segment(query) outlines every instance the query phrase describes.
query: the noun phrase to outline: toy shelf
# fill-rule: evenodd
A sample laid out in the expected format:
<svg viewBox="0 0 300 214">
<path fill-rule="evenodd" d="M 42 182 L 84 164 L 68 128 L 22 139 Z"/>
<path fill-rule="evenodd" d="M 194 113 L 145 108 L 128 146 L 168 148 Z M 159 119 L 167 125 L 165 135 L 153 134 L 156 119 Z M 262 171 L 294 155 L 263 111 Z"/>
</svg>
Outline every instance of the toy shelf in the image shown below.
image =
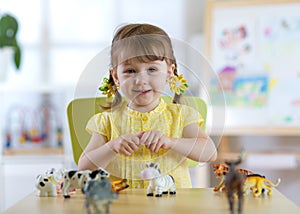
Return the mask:
<svg viewBox="0 0 300 214">
<path fill-rule="evenodd" d="M 64 153 L 64 149 L 62 148 L 51 148 L 45 147 L 43 148 L 39 148 L 29 149 L 25 148 L 9 149 L 4 149 L 3 151 L 3 155 L 6 156 L 24 155 L 63 155 Z"/>
<path fill-rule="evenodd" d="M 271 127 L 263 126 L 258 126 L 254 127 L 252 126 L 246 127 L 248 126 L 244 126 L 240 127 L 234 127 L 216 128 L 212 129 L 210 135 L 214 135 L 214 136 L 218 135 L 223 136 L 223 138 L 229 137 L 232 136 L 300 136 L 300 126 L 273 126 L 275 127 L 269 126 Z"/>
</svg>

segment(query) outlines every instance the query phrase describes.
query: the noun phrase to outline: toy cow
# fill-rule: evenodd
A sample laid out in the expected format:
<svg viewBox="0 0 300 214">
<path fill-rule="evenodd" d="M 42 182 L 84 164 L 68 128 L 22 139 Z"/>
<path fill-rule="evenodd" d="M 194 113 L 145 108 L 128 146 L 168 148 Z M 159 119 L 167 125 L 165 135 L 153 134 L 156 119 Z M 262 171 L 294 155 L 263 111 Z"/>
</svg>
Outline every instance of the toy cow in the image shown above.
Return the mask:
<svg viewBox="0 0 300 214">
<path fill-rule="evenodd" d="M 48 196 L 53 197 L 57 196 L 58 191 L 58 187 L 59 183 L 63 177 L 63 174 L 64 170 L 62 169 L 58 170 L 58 171 L 53 168 L 51 170 L 47 170 L 45 173 L 37 175 L 36 188 L 38 189 L 37 196 L 46 197 Z"/>
<path fill-rule="evenodd" d="M 146 164 L 146 168 L 141 172 L 141 175 L 142 179 L 146 180 L 150 180 L 150 184 L 148 185 L 147 192 L 147 196 L 153 196 L 153 192 L 155 191 L 156 193 L 155 197 L 162 197 L 162 194 L 167 194 L 169 190 L 169 194 L 176 194 L 176 188 L 174 178 L 170 175 L 161 175 L 160 168 L 159 170 L 159 165 L 156 163 L 149 163 L 151 164 Z"/>
<path fill-rule="evenodd" d="M 109 180 L 105 178 L 100 179 L 102 180 L 92 180 L 88 181 L 82 190 L 82 191 L 85 195 L 86 199 L 85 205 L 89 214 L 91 213 L 90 205 L 91 206 L 92 205 L 94 209 L 95 213 L 101 213 L 106 212 L 104 213 L 109 213 L 109 207 L 112 202 L 112 200 L 117 199 L 117 192 L 113 191 L 112 190 L 112 186 Z"/>
<path fill-rule="evenodd" d="M 69 190 L 74 189 L 82 189 L 88 181 L 93 180 L 98 180 L 102 178 L 105 178 L 109 176 L 109 173 L 103 169 L 101 168 L 97 169 L 99 170 L 89 171 L 91 170 L 78 171 L 74 170 L 66 172 L 64 176 L 64 180 L 62 184 L 62 191 L 65 199 L 66 198 L 70 198 L 69 191 Z"/>
<path fill-rule="evenodd" d="M 56 187 L 58 180 L 56 180 L 54 176 L 49 175 L 45 174 L 41 174 L 37 176 L 36 188 L 38 189 L 37 196 L 44 197 L 55 197 L 57 196 L 57 192 Z"/>
</svg>

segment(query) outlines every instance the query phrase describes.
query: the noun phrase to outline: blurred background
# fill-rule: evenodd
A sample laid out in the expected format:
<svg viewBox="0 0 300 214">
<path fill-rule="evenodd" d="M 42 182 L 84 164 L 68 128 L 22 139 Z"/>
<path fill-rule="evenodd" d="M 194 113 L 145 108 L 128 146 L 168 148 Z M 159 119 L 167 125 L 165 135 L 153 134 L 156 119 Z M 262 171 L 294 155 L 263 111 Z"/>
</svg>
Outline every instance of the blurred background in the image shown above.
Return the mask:
<svg viewBox="0 0 300 214">
<path fill-rule="evenodd" d="M 21 50 L 21 63 L 19 69 L 16 68 L 10 51 L 0 45 L 0 128 L 1 156 L 0 187 L 0 210 L 4 210 L 34 190 L 35 177 L 50 168 L 76 168 L 73 159 L 66 115 L 67 104 L 75 97 L 81 96 L 76 93 L 76 88 L 82 74 L 96 55 L 109 47 L 114 33 L 118 26 L 128 23 L 150 23 L 162 28 L 179 44 L 174 54 L 179 58 L 181 72 L 199 67 L 199 63 L 208 59 L 205 66 L 195 72 L 198 78 L 194 78 L 186 72 L 192 95 L 204 97 L 208 104 L 208 132 L 219 147 L 220 156 L 219 163 L 228 158 L 235 158 L 243 149 L 248 155 L 248 159 L 241 166 L 264 175 L 274 182 L 279 176 L 282 181 L 278 188 L 286 196 L 299 206 L 300 173 L 299 168 L 300 140 L 300 121 L 292 120 L 294 115 L 299 116 L 299 103 L 288 108 L 289 115 L 283 115 L 284 119 L 265 117 L 280 112 L 282 102 L 269 103 L 267 107 L 256 104 L 249 109 L 230 103 L 226 109 L 224 97 L 232 99 L 231 94 L 215 93 L 209 94 L 208 84 L 215 86 L 216 81 L 229 80 L 216 75 L 220 62 L 218 53 L 215 53 L 214 41 L 217 30 L 215 26 L 221 24 L 210 17 L 214 14 L 209 13 L 208 1 L 202 0 L 129 0 L 59 0 L 0 0 L 0 18 L 5 14 L 11 14 L 17 19 L 19 28 L 16 37 Z M 194 187 L 213 187 L 219 182 L 213 173 L 211 165 L 199 165 L 192 171 Z M 299 79 L 294 78 L 293 85 L 287 85 L 288 90 L 285 94 L 297 94 L 292 86 L 299 84 Z M 103 77 L 103 69 L 109 68 L 109 60 L 99 67 L 99 83 Z M 87 96 L 97 96 L 97 87 Z M 279 93 L 280 101 L 284 100 L 284 93 Z M 300 30 L 296 27 L 293 31 L 299 35 Z M 254 51 L 253 55 L 259 56 L 258 51 Z M 254 63 L 250 59 L 246 63 Z M 274 105 L 278 107 L 272 112 Z M 218 2 L 231 2 L 219 0 Z M 298 20 L 299 16 L 294 15 Z M 243 100 L 244 104 L 249 105 Z"/>
</svg>

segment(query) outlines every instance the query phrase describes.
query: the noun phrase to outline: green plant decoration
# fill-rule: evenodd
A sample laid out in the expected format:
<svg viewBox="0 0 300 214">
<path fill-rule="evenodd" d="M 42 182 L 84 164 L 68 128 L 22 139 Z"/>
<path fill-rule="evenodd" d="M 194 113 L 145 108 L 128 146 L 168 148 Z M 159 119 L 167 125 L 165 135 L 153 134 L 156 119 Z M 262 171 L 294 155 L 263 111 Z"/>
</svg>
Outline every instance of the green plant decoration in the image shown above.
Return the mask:
<svg viewBox="0 0 300 214">
<path fill-rule="evenodd" d="M 12 47 L 14 51 L 14 63 L 17 70 L 20 68 L 21 58 L 21 52 L 20 47 L 17 41 L 16 37 L 18 30 L 18 22 L 14 16 L 7 14 L 5 14 L 0 17 L 0 48 L 8 47 Z"/>
</svg>

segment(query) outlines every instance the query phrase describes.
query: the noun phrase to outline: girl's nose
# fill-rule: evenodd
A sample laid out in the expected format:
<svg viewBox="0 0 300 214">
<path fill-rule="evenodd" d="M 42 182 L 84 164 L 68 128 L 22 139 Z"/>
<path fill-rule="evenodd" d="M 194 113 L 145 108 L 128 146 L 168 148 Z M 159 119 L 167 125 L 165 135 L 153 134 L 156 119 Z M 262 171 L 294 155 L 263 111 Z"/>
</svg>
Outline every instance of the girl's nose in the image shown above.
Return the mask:
<svg viewBox="0 0 300 214">
<path fill-rule="evenodd" d="M 146 72 L 140 72 L 136 74 L 135 77 L 135 83 L 138 84 L 143 84 L 147 83 L 148 79 L 147 74 L 146 76 Z"/>
</svg>

